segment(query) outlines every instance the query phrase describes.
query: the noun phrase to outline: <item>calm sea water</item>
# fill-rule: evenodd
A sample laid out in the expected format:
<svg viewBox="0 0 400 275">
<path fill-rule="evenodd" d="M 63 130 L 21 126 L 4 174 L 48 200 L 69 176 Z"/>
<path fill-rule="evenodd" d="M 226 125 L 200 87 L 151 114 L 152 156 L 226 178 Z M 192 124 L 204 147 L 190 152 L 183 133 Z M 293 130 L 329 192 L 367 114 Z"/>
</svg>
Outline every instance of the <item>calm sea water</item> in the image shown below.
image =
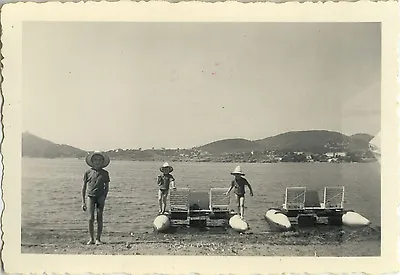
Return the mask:
<svg viewBox="0 0 400 275">
<path fill-rule="evenodd" d="M 286 187 L 295 186 L 305 186 L 319 191 L 321 197 L 324 186 L 345 185 L 345 208 L 353 209 L 371 220 L 373 226 L 380 226 L 381 206 L 380 168 L 378 163 L 350 163 L 342 164 L 320 163 L 296 163 L 252 164 L 246 163 L 240 164 L 254 190 L 254 198 L 247 194 L 246 199 L 246 219 L 254 232 L 260 232 L 268 230 L 268 226 L 263 217 L 268 208 L 280 206 L 283 200 L 283 195 Z M 83 174 L 87 167 L 83 160 L 71 159 L 40 159 L 22 158 L 22 227 L 46 229 L 86 229 L 86 214 L 81 211 L 81 190 Z M 112 232 L 151 232 L 152 224 L 158 210 L 156 177 L 159 172 L 158 168 L 163 163 L 153 162 L 112 161 L 106 169 L 110 174 L 111 182 L 104 215 L 105 221 L 105 231 Z M 200 191 L 207 191 L 212 187 L 224 187 L 228 188 L 232 177 L 229 173 L 237 166 L 232 163 L 172 163 L 174 170 L 173 174 L 176 180 L 177 187 L 189 187 L 193 190 Z M 231 203 L 234 208 L 234 197 L 232 196 Z"/>
</svg>

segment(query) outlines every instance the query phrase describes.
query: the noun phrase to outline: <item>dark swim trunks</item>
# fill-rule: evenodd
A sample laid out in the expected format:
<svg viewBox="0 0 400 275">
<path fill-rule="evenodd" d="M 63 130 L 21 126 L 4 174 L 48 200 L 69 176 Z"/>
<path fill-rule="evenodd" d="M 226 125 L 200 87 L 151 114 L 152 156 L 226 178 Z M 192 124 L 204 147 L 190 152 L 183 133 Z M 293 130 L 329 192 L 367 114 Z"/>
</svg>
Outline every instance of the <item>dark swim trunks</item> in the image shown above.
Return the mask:
<svg viewBox="0 0 400 275">
<path fill-rule="evenodd" d="M 164 175 L 159 175 L 157 179 L 157 183 L 161 191 L 168 191 L 170 187 L 170 184 L 173 180 L 174 182 L 174 177 L 170 174 L 162 174 Z"/>
<path fill-rule="evenodd" d="M 87 210 L 88 214 L 91 220 L 94 220 L 94 216 L 96 208 L 102 212 L 104 209 L 106 197 L 105 196 L 95 197 L 90 197 L 90 196 L 88 197 Z"/>
<path fill-rule="evenodd" d="M 98 208 L 104 208 L 106 198 L 105 196 L 95 197 L 89 196 L 88 199 L 89 204 L 97 207 Z"/>
</svg>

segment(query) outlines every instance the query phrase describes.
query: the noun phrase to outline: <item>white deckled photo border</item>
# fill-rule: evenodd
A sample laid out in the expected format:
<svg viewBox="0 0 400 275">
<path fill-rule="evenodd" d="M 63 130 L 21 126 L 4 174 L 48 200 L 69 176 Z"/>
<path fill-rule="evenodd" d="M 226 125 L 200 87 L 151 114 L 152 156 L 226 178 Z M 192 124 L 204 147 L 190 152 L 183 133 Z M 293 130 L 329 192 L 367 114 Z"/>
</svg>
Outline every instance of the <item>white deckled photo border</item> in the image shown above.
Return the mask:
<svg viewBox="0 0 400 275">
<path fill-rule="evenodd" d="M 170 3 L 166 2 L 127 2 L 46 3 L 42 4 L 28 3 L 6 4 L 2 9 L 3 79 L 3 115 L 4 137 L 1 149 L 4 167 L 3 182 L 3 200 L 5 207 L 3 214 L 3 244 L 2 258 L 6 273 L 60 273 L 81 274 L 89 272 L 96 274 L 122 273 L 135 274 L 185 274 L 195 272 L 201 274 L 257 274 L 302 273 L 316 274 L 329 273 L 360 273 L 377 274 L 395 272 L 399 270 L 399 216 L 398 212 L 399 196 L 399 168 L 398 117 L 397 104 L 398 86 L 397 82 L 398 68 L 397 48 L 399 32 L 398 4 L 394 2 L 356 2 L 300 3 L 294 2 L 281 4 L 267 3 L 257 3 L 245 4 L 237 2 L 211 3 L 193 2 Z M 22 23 L 27 21 L 91 21 L 184 22 L 382 22 L 382 64 L 381 105 L 382 156 L 381 169 L 382 177 L 381 190 L 382 232 L 380 257 L 351 257 L 347 258 L 325 257 L 314 258 L 304 257 L 240 257 L 239 261 L 237 257 L 176 256 L 58 255 L 21 254 L 21 146 L 22 34 Z"/>
</svg>

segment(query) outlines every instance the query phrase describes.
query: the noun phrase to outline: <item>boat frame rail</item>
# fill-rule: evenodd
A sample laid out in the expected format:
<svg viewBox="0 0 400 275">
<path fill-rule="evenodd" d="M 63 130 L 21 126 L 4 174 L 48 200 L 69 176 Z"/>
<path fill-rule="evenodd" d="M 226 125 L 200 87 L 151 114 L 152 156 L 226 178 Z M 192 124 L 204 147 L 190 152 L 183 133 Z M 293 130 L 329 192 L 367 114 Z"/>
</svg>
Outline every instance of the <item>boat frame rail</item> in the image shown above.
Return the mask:
<svg viewBox="0 0 400 275">
<path fill-rule="evenodd" d="M 200 191 L 193 191 L 188 188 L 178 188 L 175 190 L 171 190 L 169 201 L 169 217 L 172 223 L 177 225 L 181 224 L 193 226 L 207 226 L 212 221 L 223 221 L 224 226 L 234 213 L 230 209 L 230 196 L 226 195 L 226 188 L 211 188 L 208 192 Z"/>
<path fill-rule="evenodd" d="M 305 187 L 287 187 L 285 193 L 284 202 L 280 210 L 289 218 L 290 218 L 300 226 L 314 226 L 318 219 L 323 218 L 327 218 L 329 224 L 336 225 L 341 224 L 342 216 L 345 212 L 344 207 L 344 195 L 345 191 L 344 186 L 329 186 L 324 188 L 323 195 L 323 200 L 321 203 L 320 201 L 318 192 L 314 190 L 309 190 Z"/>
</svg>

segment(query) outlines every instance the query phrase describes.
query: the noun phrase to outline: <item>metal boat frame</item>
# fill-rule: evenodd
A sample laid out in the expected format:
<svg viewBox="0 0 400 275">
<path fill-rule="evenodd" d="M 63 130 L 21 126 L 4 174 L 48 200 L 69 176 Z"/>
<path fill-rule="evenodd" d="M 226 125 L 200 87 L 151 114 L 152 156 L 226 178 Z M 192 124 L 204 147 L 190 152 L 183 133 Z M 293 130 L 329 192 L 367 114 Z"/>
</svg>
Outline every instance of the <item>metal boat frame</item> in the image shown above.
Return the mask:
<svg viewBox="0 0 400 275">
<path fill-rule="evenodd" d="M 178 188 L 175 190 L 171 190 L 169 202 L 169 211 L 168 215 L 172 224 L 177 225 L 184 225 L 204 227 L 210 225 L 211 221 L 223 221 L 224 226 L 234 213 L 229 209 L 230 200 L 230 196 L 225 195 L 226 191 L 226 188 L 212 188 L 207 192 L 192 191 L 190 188 Z"/>
<path fill-rule="evenodd" d="M 314 190 L 309 190 L 305 187 L 286 187 L 285 196 L 281 211 L 290 219 L 295 221 L 300 226 L 313 226 L 321 218 L 327 218 L 329 224 L 336 225 L 341 225 L 342 221 L 342 217 L 345 212 L 344 207 L 344 192 L 345 194 L 344 186 L 329 186 L 324 188 L 323 195 L 323 203 L 320 202 L 318 192 Z"/>
</svg>

